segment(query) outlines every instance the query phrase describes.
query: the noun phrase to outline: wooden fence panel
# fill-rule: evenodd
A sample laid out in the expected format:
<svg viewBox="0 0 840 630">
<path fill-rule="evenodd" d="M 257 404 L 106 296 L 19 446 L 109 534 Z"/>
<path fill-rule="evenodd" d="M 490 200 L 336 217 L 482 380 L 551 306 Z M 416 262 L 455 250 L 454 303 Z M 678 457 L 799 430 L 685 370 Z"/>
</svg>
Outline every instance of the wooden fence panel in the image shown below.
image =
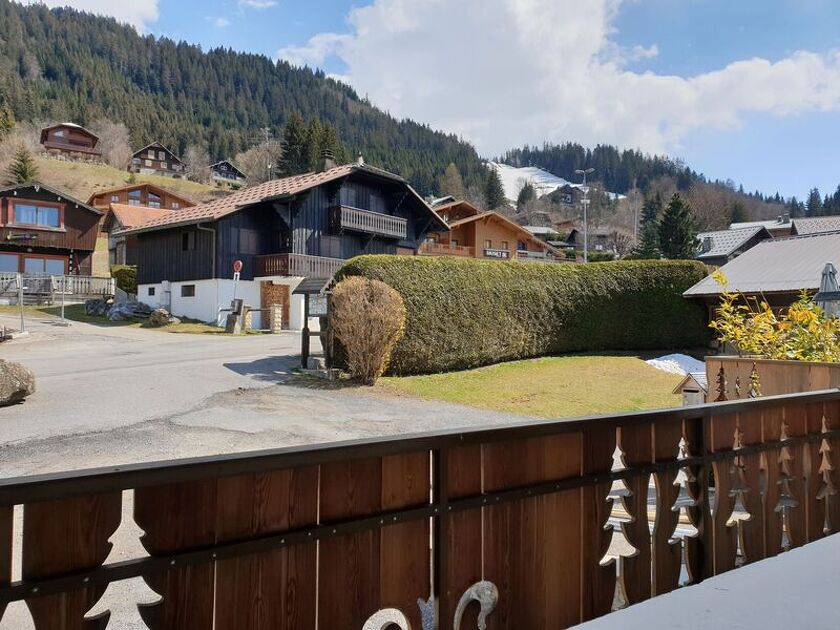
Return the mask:
<svg viewBox="0 0 840 630">
<path fill-rule="evenodd" d="M 739 456 L 734 463 L 735 468 L 741 467 L 741 476 L 740 482 L 745 488 L 741 495 L 743 508 L 748 512 L 749 517 L 738 522 L 739 541 L 744 563 L 754 562 L 765 558 L 764 528 L 765 515 L 762 500 L 762 457 L 760 453 Z M 763 441 L 763 416 L 761 410 L 739 413 L 738 422 L 739 441 L 743 447 L 759 444 Z"/>
<path fill-rule="evenodd" d="M 652 590 L 651 573 L 651 540 L 649 528 L 649 505 L 648 507 L 650 477 L 647 473 L 633 477 L 625 482 L 630 495 L 623 498 L 624 507 L 631 521 L 621 523 L 622 531 L 628 543 L 637 550 L 630 556 L 621 556 L 619 564 L 619 580 L 628 604 L 635 604 L 650 598 Z M 618 438 L 619 446 L 622 452 L 625 465 L 629 468 L 640 465 L 650 464 L 653 460 L 653 431 L 651 423 L 638 423 L 619 427 Z"/>
<path fill-rule="evenodd" d="M 608 522 L 613 506 L 612 501 L 607 499 L 612 483 L 608 481 L 581 489 L 582 505 L 581 552 L 581 621 L 586 621 L 610 612 L 614 601 L 616 585 L 616 563 L 612 558 L 602 565 L 601 561 L 608 552 L 612 537 L 612 532 Z M 610 472 L 617 439 L 616 427 L 610 426 L 588 430 L 583 433 L 582 471 L 584 475 Z"/>
<path fill-rule="evenodd" d="M 429 525 L 427 521 L 412 521 L 383 528 L 344 535 L 322 541 L 320 548 L 319 589 L 319 628 L 360 628 L 371 615 L 381 608 L 399 608 L 415 627 L 420 627 L 420 613 L 416 601 L 418 597 L 425 599 L 431 590 L 430 571 Z M 424 451 L 416 454 L 365 459 L 322 465 L 321 470 L 321 522 L 326 524 L 352 517 L 428 504 L 430 488 L 429 453 Z"/>
<path fill-rule="evenodd" d="M 807 445 L 795 445 L 783 449 L 789 471 L 792 478 L 788 481 L 787 488 L 796 505 L 787 509 L 787 518 L 788 539 L 790 547 L 798 547 L 804 545 L 807 541 L 807 484 L 805 478 L 805 470 L 804 461 Z M 803 405 L 785 405 L 783 409 L 786 428 L 787 437 L 791 438 L 805 435 L 807 431 L 807 407 Z"/>
<path fill-rule="evenodd" d="M 316 628 L 316 544 L 304 544 L 220 561 L 216 563 L 215 630 L 308 630 Z M 225 478 L 218 481 L 216 536 L 217 542 L 243 540 L 273 533 L 279 533 L 317 524 L 318 467 L 308 467 L 268 473 Z"/>
<path fill-rule="evenodd" d="M 782 518 L 780 513 L 776 511 L 780 496 L 779 485 L 779 465 L 780 449 L 775 448 L 766 450 L 762 454 L 762 466 L 766 474 L 765 493 L 763 499 L 764 535 L 764 549 L 765 557 L 771 557 L 777 555 L 782 549 Z M 784 419 L 783 409 L 780 407 L 765 409 L 763 416 L 763 441 L 778 441 L 781 435 L 781 429 Z"/>
<path fill-rule="evenodd" d="M 711 513 L 713 530 L 712 535 L 712 551 L 711 558 L 714 576 L 735 568 L 736 562 L 738 528 L 733 524 L 729 524 L 735 503 L 732 493 L 732 460 L 724 459 L 713 463 L 712 468 L 714 479 L 714 506 Z M 738 426 L 738 419 L 736 413 L 711 417 L 710 423 L 711 452 L 732 451 L 735 442 L 735 437 Z"/>
<path fill-rule="evenodd" d="M 0 506 L 0 587 L 8 586 L 11 582 L 12 574 L 12 554 L 13 538 L 14 510 L 13 506 Z M 0 619 L 1 621 L 6 608 L 5 604 L 0 603 Z"/>
<path fill-rule="evenodd" d="M 141 542 L 149 554 L 153 556 L 214 545 L 217 507 L 217 480 L 211 479 L 206 481 L 182 483 L 135 489 L 135 522 L 146 532 Z M 174 567 L 167 571 L 149 576 L 146 580 L 149 586 L 163 598 L 160 603 L 141 607 L 141 616 L 152 630 L 211 630 L 213 626 L 215 565 L 207 563 L 183 567 Z"/>
<path fill-rule="evenodd" d="M 712 568 L 708 561 L 711 538 L 711 515 L 709 501 L 709 472 L 706 466 L 696 465 L 683 468 L 687 476 L 686 483 L 687 498 L 693 501 L 693 505 L 686 506 L 686 513 L 690 522 L 697 530 L 696 534 L 685 538 L 683 542 L 685 549 L 685 562 L 689 585 L 697 583 L 711 574 Z M 704 419 L 685 419 L 683 423 L 683 436 L 685 440 L 686 456 L 700 456 L 705 454 L 706 448 L 704 437 L 704 428 L 709 422 Z"/>
<path fill-rule="evenodd" d="M 484 543 L 485 579 L 494 583 L 499 589 L 499 599 L 496 609 L 488 621 L 488 629 L 562 628 L 577 624 L 580 617 L 580 578 L 581 494 L 577 489 L 486 507 L 486 531 Z M 493 492 L 508 488 L 578 476 L 581 468 L 581 434 L 575 433 L 483 445 L 484 492 Z"/>
<path fill-rule="evenodd" d="M 112 547 L 109 539 L 119 527 L 121 516 L 121 492 L 28 504 L 24 506 L 22 576 L 26 580 L 50 577 L 98 567 L 105 561 Z M 105 630 L 110 615 L 106 614 L 88 622 L 83 618 L 104 593 L 106 587 L 98 586 L 26 600 L 37 630 Z"/>
<path fill-rule="evenodd" d="M 806 534 L 807 542 L 812 542 L 825 536 L 826 515 L 824 502 L 819 497 L 824 478 L 821 473 L 823 441 L 817 441 L 803 446 L 803 450 L 807 455 L 804 466 L 806 479 L 803 490 L 804 500 L 803 505 L 806 521 Z M 806 432 L 811 435 L 821 433 L 823 429 L 825 413 L 825 408 L 822 403 L 806 405 Z"/>
<path fill-rule="evenodd" d="M 678 587 L 682 560 L 682 542 L 678 539 L 674 540 L 674 533 L 678 525 L 680 513 L 673 508 L 679 495 L 679 488 L 676 484 L 678 469 L 655 473 L 654 478 L 656 497 L 656 513 L 652 535 L 652 581 L 653 595 L 663 594 L 671 591 Z M 678 458 L 683 429 L 681 422 L 666 421 L 653 424 L 654 459 L 657 463 L 674 461 Z"/>
<path fill-rule="evenodd" d="M 840 533 L 840 438 L 830 439 L 820 445 L 826 450 L 821 455 L 825 457 L 827 462 L 833 469 L 829 471 L 828 477 L 833 484 L 825 484 L 825 495 L 822 500 L 828 523 L 829 533 Z M 827 402 L 824 406 L 826 429 L 830 431 L 840 429 L 840 402 Z M 835 493 L 831 493 L 832 485 Z"/>
</svg>

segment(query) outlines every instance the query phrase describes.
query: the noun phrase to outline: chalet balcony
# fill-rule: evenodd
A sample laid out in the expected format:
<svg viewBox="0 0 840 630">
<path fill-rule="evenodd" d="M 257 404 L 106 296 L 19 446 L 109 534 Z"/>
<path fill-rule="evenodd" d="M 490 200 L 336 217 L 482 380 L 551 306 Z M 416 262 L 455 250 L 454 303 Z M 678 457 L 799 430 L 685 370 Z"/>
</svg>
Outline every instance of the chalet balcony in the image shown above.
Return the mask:
<svg viewBox="0 0 840 630">
<path fill-rule="evenodd" d="M 422 255 L 475 257 L 475 248 L 473 247 L 455 245 L 444 243 L 425 242 L 420 245 L 419 252 Z"/>
<path fill-rule="evenodd" d="M 602 617 L 592 628 L 664 628 L 688 623 L 693 627 L 792 627 L 764 621 L 770 606 L 803 628 L 837 628 L 836 579 L 840 525 L 837 456 L 840 451 L 840 390 L 822 391 L 627 414 L 472 428 L 129 465 L 2 480 L 0 484 L 0 617 L 11 614 L 10 602 L 26 601 L 38 628 L 83 628 L 88 610 L 104 611 L 118 600 L 108 627 L 123 627 L 138 614 L 149 629 L 263 628 L 262 619 L 280 620 L 272 627 L 351 630 L 423 628 L 557 630 Z"/>
<path fill-rule="evenodd" d="M 54 303 L 61 300 L 62 294 L 66 299 L 75 300 L 84 298 L 103 297 L 109 297 L 115 294 L 115 278 L 74 275 L 56 276 L 45 274 L 22 274 L 7 272 L 0 272 L 0 296 L 16 298 L 22 295 L 25 302 L 42 303 Z"/>
<path fill-rule="evenodd" d="M 336 232 L 343 231 L 348 231 L 374 235 L 401 240 L 407 238 L 407 221 L 403 218 L 346 206 L 338 206 L 330 209 L 330 222 L 332 230 Z"/>
<path fill-rule="evenodd" d="M 279 276 L 286 277 L 294 277 L 331 278 L 346 261 L 342 259 L 289 253 L 283 253 L 255 257 L 255 277 Z"/>
</svg>

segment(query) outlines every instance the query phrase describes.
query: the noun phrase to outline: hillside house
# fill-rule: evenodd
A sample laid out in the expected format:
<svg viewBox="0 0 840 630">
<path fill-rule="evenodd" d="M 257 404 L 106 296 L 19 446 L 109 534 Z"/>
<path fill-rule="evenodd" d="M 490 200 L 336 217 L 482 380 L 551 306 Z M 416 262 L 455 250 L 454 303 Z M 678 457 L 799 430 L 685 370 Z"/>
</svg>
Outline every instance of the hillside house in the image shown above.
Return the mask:
<svg viewBox="0 0 840 630">
<path fill-rule="evenodd" d="M 103 212 L 97 242 L 97 249 L 93 257 L 93 271 L 95 275 L 109 275 L 111 264 L 136 264 L 136 254 L 135 239 L 127 240 L 123 237 L 114 237 L 114 232 L 138 225 L 159 217 L 161 211 L 177 210 L 194 206 L 197 202 L 187 197 L 151 183 L 136 183 L 99 191 L 92 194 L 86 203 Z M 119 217 L 112 217 L 112 213 L 119 207 Z"/>
<path fill-rule="evenodd" d="M 81 161 L 100 161 L 102 152 L 98 149 L 99 139 L 97 135 L 81 126 L 74 123 L 64 122 L 41 129 L 40 142 L 45 149 L 48 155 L 65 159 Z"/>
<path fill-rule="evenodd" d="M 509 260 L 524 259 L 554 260 L 562 255 L 548 243 L 541 240 L 528 230 L 496 212 L 485 212 L 465 201 L 449 201 L 433 207 L 438 216 L 449 225 L 450 230 L 430 231 L 420 249 L 422 255 L 450 255 L 477 258 Z"/>
<path fill-rule="evenodd" d="M 176 178 L 186 178 L 186 166 L 183 161 L 170 150 L 161 144 L 156 142 L 146 146 L 133 154 L 129 164 L 128 170 L 134 173 L 165 176 Z"/>
<path fill-rule="evenodd" d="M 764 240 L 773 238 L 768 230 L 763 225 L 738 229 L 732 229 L 710 232 L 704 232 L 697 235 L 699 242 L 696 258 L 708 265 L 717 266 L 724 265 Z"/>
<path fill-rule="evenodd" d="M 732 223 L 729 227 L 730 230 L 737 230 L 749 228 L 764 227 L 774 238 L 790 236 L 793 232 L 793 222 L 789 214 L 785 214 L 778 216 L 775 220 L 744 222 Z"/>
<path fill-rule="evenodd" d="M 223 160 L 210 166 L 210 176 L 212 181 L 218 184 L 227 185 L 236 188 L 246 185 L 247 178 L 246 174 L 239 169 L 231 162 L 227 160 Z"/>
<path fill-rule="evenodd" d="M 792 235 L 808 235 L 835 232 L 840 231 L 840 216 L 822 216 L 818 217 L 808 217 L 796 218 L 792 220 Z"/>
<path fill-rule="evenodd" d="M 0 272 L 24 273 L 28 275 L 91 275 L 93 253 L 95 248 L 99 222 L 102 212 L 53 188 L 37 182 L 31 182 L 0 189 Z"/>
<path fill-rule="evenodd" d="M 175 314 L 209 322 L 221 322 L 234 294 L 233 263 L 238 260 L 243 264 L 236 292 L 253 309 L 282 306 L 284 327 L 303 328 L 303 294 L 319 294 L 345 260 L 364 253 L 414 255 L 429 231 L 447 231 L 446 225 L 402 177 L 358 162 L 336 167 L 330 158 L 323 158 L 317 171 L 259 184 L 206 204 L 170 212 L 162 217 L 122 232 L 121 236 L 137 236 L 139 298 L 152 306 L 163 306 Z M 260 316 L 254 316 L 254 326 L 261 326 Z"/>
</svg>

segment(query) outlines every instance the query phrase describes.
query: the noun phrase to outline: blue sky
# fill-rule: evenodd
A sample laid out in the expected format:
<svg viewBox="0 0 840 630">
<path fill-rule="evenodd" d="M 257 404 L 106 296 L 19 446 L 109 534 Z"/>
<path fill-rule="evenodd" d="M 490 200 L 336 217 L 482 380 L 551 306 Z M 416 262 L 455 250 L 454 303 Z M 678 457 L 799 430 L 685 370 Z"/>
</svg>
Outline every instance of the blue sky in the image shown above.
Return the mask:
<svg viewBox="0 0 840 630">
<path fill-rule="evenodd" d="M 154 34 L 195 42 L 206 48 L 225 46 L 318 66 L 341 77 L 394 115 L 410 117 L 466 137 L 487 157 L 525 143 L 572 140 L 591 145 L 604 142 L 670 154 L 712 177 L 731 178 L 748 188 L 803 197 L 812 185 L 831 192 L 840 182 L 840 3 L 832 0 L 541 0 L 126 0 L 117 5 L 109 0 L 46 0 L 112 14 Z"/>
</svg>

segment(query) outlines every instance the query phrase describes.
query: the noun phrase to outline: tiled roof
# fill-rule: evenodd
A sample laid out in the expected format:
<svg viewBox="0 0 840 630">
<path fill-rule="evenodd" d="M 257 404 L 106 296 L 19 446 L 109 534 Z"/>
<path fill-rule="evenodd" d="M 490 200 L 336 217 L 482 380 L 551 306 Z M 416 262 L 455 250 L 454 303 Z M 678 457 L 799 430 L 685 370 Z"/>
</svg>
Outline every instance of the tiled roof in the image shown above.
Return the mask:
<svg viewBox="0 0 840 630">
<path fill-rule="evenodd" d="M 237 192 L 207 203 L 192 207 L 171 211 L 164 217 L 152 220 L 134 228 L 132 232 L 151 231 L 171 227 L 218 220 L 245 207 L 272 200 L 286 198 L 331 181 L 345 177 L 355 172 L 363 172 L 394 180 L 406 185 L 437 221 L 445 225 L 410 186 L 399 176 L 377 168 L 355 163 L 335 167 L 321 172 L 311 172 L 266 182 Z"/>
<path fill-rule="evenodd" d="M 826 262 L 832 262 L 836 267 L 840 267 L 840 232 L 764 240 L 720 268 L 728 281 L 727 290 L 747 294 L 781 292 L 798 292 L 804 289 L 817 290 L 821 280 L 821 274 Z M 709 276 L 684 292 L 684 296 L 712 296 L 721 294 L 725 289 Z"/>
<path fill-rule="evenodd" d="M 150 221 L 164 218 L 174 211 L 172 210 L 114 203 L 110 205 L 110 210 L 125 230 L 126 229 L 138 226 Z"/>
<path fill-rule="evenodd" d="M 823 217 L 799 218 L 793 219 L 794 232 L 799 235 L 804 235 L 840 231 L 840 216 L 827 216 Z"/>
<path fill-rule="evenodd" d="M 706 232 L 698 234 L 698 238 L 702 247 L 705 239 L 711 239 L 711 248 L 705 251 L 699 250 L 697 256 L 698 259 L 725 257 L 731 255 L 756 235 L 763 233 L 766 239 L 772 237 L 763 226 L 748 227 L 750 228 L 733 229 L 711 232 Z"/>
</svg>

